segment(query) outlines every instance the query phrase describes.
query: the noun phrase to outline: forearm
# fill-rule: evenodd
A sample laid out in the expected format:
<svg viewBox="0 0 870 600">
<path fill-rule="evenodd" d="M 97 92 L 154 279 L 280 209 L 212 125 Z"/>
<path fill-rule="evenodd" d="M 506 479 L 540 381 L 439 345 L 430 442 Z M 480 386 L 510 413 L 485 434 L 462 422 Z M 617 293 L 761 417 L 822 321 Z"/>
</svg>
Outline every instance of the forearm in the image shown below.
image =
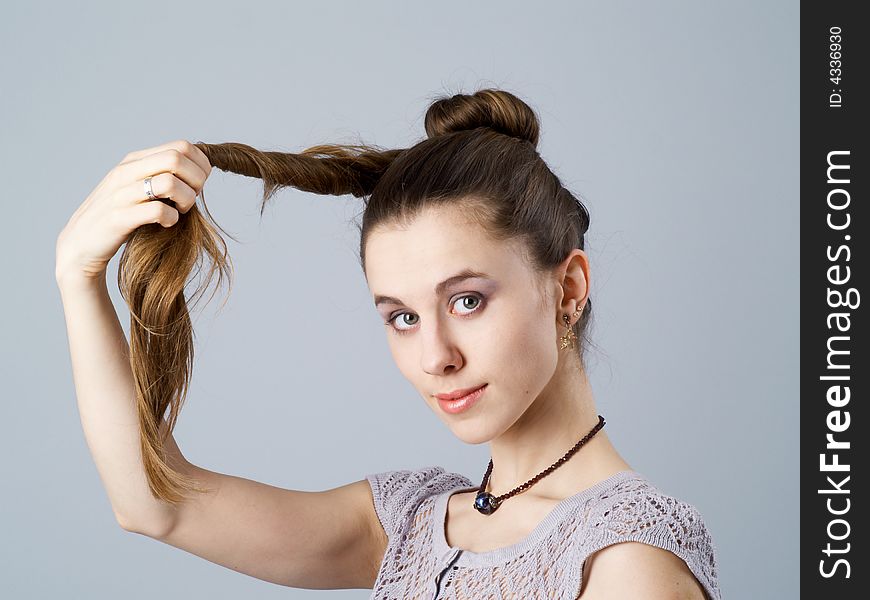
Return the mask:
<svg viewBox="0 0 870 600">
<path fill-rule="evenodd" d="M 124 528 L 159 527 L 170 519 L 172 507 L 153 496 L 149 488 L 141 458 L 139 429 L 133 376 L 129 361 L 129 347 L 107 289 L 105 277 L 98 280 L 58 276 L 57 281 L 61 294 L 67 328 L 74 382 L 81 423 L 88 446 L 118 521 Z M 177 465 L 185 461 L 171 437 L 166 446 Z"/>
</svg>

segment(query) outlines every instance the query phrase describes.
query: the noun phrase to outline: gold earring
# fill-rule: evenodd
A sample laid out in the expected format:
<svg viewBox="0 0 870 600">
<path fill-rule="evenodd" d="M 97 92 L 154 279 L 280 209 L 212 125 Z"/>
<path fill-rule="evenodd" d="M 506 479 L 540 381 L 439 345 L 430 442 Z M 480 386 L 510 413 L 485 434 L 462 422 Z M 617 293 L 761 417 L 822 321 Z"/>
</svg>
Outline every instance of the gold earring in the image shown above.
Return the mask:
<svg viewBox="0 0 870 600">
<path fill-rule="evenodd" d="M 565 321 L 565 325 L 567 329 L 566 333 L 559 338 L 559 349 L 574 348 L 577 338 L 571 327 L 571 321 L 568 315 L 563 315 L 563 320 Z M 582 312 L 583 308 L 580 308 L 573 313 L 573 317 L 578 317 Z"/>
</svg>

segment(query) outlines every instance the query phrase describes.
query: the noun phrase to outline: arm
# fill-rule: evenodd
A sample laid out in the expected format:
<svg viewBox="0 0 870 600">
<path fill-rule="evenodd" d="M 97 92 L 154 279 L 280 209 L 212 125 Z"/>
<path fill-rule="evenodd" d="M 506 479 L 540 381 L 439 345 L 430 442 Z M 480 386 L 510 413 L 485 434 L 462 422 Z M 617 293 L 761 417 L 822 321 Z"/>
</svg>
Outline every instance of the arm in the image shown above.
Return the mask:
<svg viewBox="0 0 870 600">
<path fill-rule="evenodd" d="M 125 530 L 145 535 L 242 573 L 282 585 L 315 589 L 372 588 L 388 541 L 375 512 L 371 490 L 365 479 L 321 493 L 282 489 L 251 480 L 202 469 L 186 461 L 172 436 L 167 437 L 167 454 L 175 469 L 194 477 L 216 492 L 192 498 L 174 509 L 151 495 L 141 461 L 133 379 L 128 360 L 128 346 L 103 279 L 58 276 L 57 280 L 62 295 L 80 417 L 87 443 L 111 502 L 116 519 Z"/>
<path fill-rule="evenodd" d="M 248 479 L 218 473 L 189 464 L 187 473 L 217 491 L 182 504 L 168 528 L 146 535 L 215 563 L 248 575 L 285 586 L 312 589 L 372 588 L 385 553 L 388 539 L 376 515 L 369 483 L 365 479 L 326 491 L 312 492 L 283 489 Z"/>
<path fill-rule="evenodd" d="M 141 464 L 138 424 L 132 371 L 129 362 L 129 348 L 106 286 L 105 277 L 99 278 L 57 273 L 56 278 L 61 294 L 67 328 L 73 375 L 80 418 L 87 444 L 109 498 L 117 521 L 126 529 L 134 516 L 137 522 L 158 528 L 169 519 L 169 509 L 152 496 Z M 177 460 L 183 460 L 173 441 L 171 446 L 177 453 Z"/>
<path fill-rule="evenodd" d="M 652 600 L 707 600 L 705 592 L 684 561 L 671 552 L 655 546 L 639 542 L 621 542 L 606 547 L 590 555 L 584 564 L 583 587 L 578 600 L 604 599 L 615 600 L 641 598 Z"/>
<path fill-rule="evenodd" d="M 152 495 L 142 461 L 133 373 L 129 361 L 129 348 L 106 287 L 106 266 L 135 228 L 154 223 L 170 228 L 192 208 L 212 168 L 202 150 L 183 139 L 128 154 L 109 172 L 73 214 L 57 239 L 55 277 L 62 296 L 79 413 L 86 440 L 119 524 L 126 530 L 152 537 L 233 569 L 284 585 L 309 588 L 372 587 L 388 541 L 376 514 L 368 482 L 364 480 L 323 492 L 304 492 L 284 489 L 199 468 L 186 461 L 171 435 L 165 439 L 167 459 L 173 469 L 198 479 L 214 492 L 188 498 L 175 507 Z M 148 196 L 143 181 L 151 176 L 157 198 L 170 198 L 174 206 Z"/>
</svg>

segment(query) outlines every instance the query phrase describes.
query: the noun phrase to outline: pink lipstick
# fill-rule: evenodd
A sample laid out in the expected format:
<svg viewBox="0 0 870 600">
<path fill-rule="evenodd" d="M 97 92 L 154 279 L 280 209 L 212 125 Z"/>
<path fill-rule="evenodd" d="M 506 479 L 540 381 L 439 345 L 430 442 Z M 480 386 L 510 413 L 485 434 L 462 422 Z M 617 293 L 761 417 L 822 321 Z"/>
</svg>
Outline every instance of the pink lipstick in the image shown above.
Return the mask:
<svg viewBox="0 0 870 600">
<path fill-rule="evenodd" d="M 458 414 L 468 409 L 475 404 L 477 400 L 481 397 L 489 384 L 485 384 L 482 386 L 465 390 L 461 390 L 447 394 L 437 394 L 435 395 L 441 408 L 446 412 L 452 414 Z"/>
</svg>

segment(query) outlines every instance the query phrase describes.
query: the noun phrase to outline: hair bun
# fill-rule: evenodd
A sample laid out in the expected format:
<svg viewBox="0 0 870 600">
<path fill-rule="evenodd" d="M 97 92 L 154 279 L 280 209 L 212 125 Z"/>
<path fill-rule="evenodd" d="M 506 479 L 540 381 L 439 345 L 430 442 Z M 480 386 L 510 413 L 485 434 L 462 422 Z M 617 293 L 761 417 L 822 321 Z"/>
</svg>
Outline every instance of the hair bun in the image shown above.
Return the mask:
<svg viewBox="0 0 870 600">
<path fill-rule="evenodd" d="M 481 127 L 488 127 L 500 133 L 527 141 L 536 147 L 539 135 L 539 126 L 536 114 L 529 105 L 510 92 L 494 89 L 482 89 L 471 95 L 462 94 L 441 98 L 431 104 L 425 115 L 425 129 L 429 138 L 463 130 L 469 130 Z"/>
</svg>

